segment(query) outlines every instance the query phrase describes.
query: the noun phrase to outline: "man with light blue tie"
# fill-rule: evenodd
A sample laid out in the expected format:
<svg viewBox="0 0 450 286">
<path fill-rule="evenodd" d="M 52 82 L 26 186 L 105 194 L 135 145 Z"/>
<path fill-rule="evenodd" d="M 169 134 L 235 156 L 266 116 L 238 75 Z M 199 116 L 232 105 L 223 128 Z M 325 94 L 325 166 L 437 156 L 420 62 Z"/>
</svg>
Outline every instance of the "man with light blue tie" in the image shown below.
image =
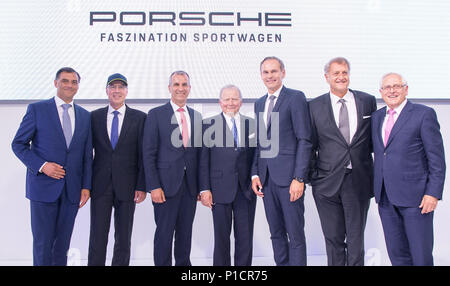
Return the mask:
<svg viewBox="0 0 450 286">
<path fill-rule="evenodd" d="M 112 262 L 112 266 L 128 266 L 130 261 L 133 221 L 136 203 L 142 202 L 146 198 L 145 187 L 145 179 L 142 160 L 142 146 L 143 132 L 146 116 L 144 112 L 131 108 L 124 103 L 128 93 L 128 79 L 118 72 L 107 77 L 106 92 L 108 96 L 109 105 L 91 112 L 92 137 L 94 152 L 93 173 L 91 197 L 91 220 L 88 261 L 88 266 L 104 266 L 105 264 L 109 231 L 111 222 L 112 211 L 114 207 L 114 217 L 115 241 Z"/>
<path fill-rule="evenodd" d="M 442 197 L 446 170 L 444 146 L 436 113 L 432 108 L 405 100 L 408 93 L 408 85 L 405 79 L 399 73 L 388 73 L 382 77 L 380 88 L 381 95 L 387 106 L 376 111 L 372 116 L 372 137 L 374 153 L 374 192 L 384 232 L 387 249 L 392 266 L 433 265 L 433 218 L 438 202 Z"/>
<path fill-rule="evenodd" d="M 33 264 L 37 266 L 52 265 L 62 266 L 67 264 L 67 254 L 77 212 L 86 203 L 90 196 L 92 164 L 92 141 L 90 127 L 90 116 L 88 111 L 73 103 L 73 99 L 78 89 L 80 81 L 80 76 L 74 69 L 67 67 L 60 69 L 56 74 L 54 84 L 57 90 L 57 96 L 50 99 L 30 104 L 12 143 L 12 148 L 15 154 L 27 166 L 26 189 L 26 197 L 30 200 L 31 220 L 33 239 Z"/>
</svg>

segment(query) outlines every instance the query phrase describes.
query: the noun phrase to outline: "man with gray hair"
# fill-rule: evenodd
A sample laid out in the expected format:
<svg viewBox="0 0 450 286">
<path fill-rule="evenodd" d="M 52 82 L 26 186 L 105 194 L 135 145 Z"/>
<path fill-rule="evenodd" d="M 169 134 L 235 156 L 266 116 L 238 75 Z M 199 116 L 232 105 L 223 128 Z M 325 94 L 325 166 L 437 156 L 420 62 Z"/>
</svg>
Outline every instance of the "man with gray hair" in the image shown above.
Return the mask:
<svg viewBox="0 0 450 286">
<path fill-rule="evenodd" d="M 234 225 L 235 248 L 234 261 L 234 266 L 250 266 L 252 262 L 253 229 L 256 205 L 256 195 L 251 191 L 250 171 L 256 143 L 255 137 L 251 138 L 255 128 L 255 119 L 240 114 L 239 110 L 242 104 L 242 97 L 239 88 L 233 85 L 227 85 L 221 89 L 219 103 L 223 112 L 203 121 L 203 132 L 204 145 L 202 149 L 200 159 L 199 178 L 202 204 L 212 209 L 214 228 L 214 245 L 213 266 L 231 266 L 230 247 L 230 236 L 233 223 Z"/>
<path fill-rule="evenodd" d="M 382 77 L 380 88 L 381 95 L 387 106 L 375 112 L 372 116 L 372 135 L 374 154 L 374 191 L 384 232 L 387 249 L 392 266 L 433 265 L 433 216 L 438 202 L 442 197 L 446 170 L 444 146 L 436 113 L 432 108 L 405 100 L 408 93 L 408 86 L 406 80 L 398 73 L 388 73 Z"/>
<path fill-rule="evenodd" d="M 193 222 L 196 208 L 198 192 L 198 156 L 201 149 L 201 143 L 202 123 L 201 114 L 186 105 L 187 99 L 191 88 L 189 76 L 185 71 L 175 71 L 170 76 L 168 89 L 171 95 L 170 102 L 150 110 L 145 123 L 143 143 L 143 161 L 145 174 L 146 188 L 150 193 L 154 208 L 156 227 L 154 242 L 154 260 L 155 266 L 172 266 L 172 246 L 175 235 L 174 251 L 175 266 L 191 266 L 190 258 L 192 231 Z"/>
<path fill-rule="evenodd" d="M 313 148 L 310 174 L 313 194 L 319 215 L 325 240 L 328 264 L 334 266 L 364 266 L 364 233 L 370 200 L 373 196 L 372 179 L 373 163 L 372 159 L 371 124 L 370 117 L 377 107 L 375 97 L 366 93 L 348 88 L 350 81 L 350 64 L 345 58 L 339 57 L 330 60 L 324 67 L 325 78 L 330 87 L 330 91 L 314 99 L 309 102 L 313 139 Z"/>
</svg>

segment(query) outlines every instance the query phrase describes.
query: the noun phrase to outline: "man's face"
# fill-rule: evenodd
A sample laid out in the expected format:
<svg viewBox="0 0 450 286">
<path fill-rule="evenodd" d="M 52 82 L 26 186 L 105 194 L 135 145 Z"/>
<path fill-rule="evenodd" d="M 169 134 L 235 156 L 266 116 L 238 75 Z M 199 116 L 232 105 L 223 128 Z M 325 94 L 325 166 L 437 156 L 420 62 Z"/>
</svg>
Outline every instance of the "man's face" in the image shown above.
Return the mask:
<svg viewBox="0 0 450 286">
<path fill-rule="evenodd" d="M 280 63 L 277 60 L 273 59 L 269 59 L 264 62 L 261 66 L 261 77 L 263 81 L 269 92 L 270 93 L 272 94 L 279 89 L 282 85 L 282 80 L 284 79 L 285 75 L 285 70 L 281 71 Z"/>
<path fill-rule="evenodd" d="M 171 98 L 173 102 L 179 106 L 184 106 L 187 100 L 188 94 L 189 96 L 191 86 L 190 85 L 188 78 L 186 75 L 182 75 L 174 74 L 172 77 L 172 81 L 169 85 L 168 87 L 169 91 L 171 94 Z"/>
<path fill-rule="evenodd" d="M 128 93 L 128 89 L 126 85 L 121 81 L 113 81 L 107 86 L 106 91 L 110 104 L 114 109 L 118 109 L 119 108 L 124 104 L 126 97 Z"/>
<path fill-rule="evenodd" d="M 225 114 L 232 116 L 233 116 L 240 111 L 239 110 L 242 104 L 242 101 L 239 95 L 239 91 L 234 88 L 227 88 L 222 91 L 221 97 L 219 102 L 222 110 Z"/>
<path fill-rule="evenodd" d="M 54 82 L 54 84 L 57 89 L 57 96 L 67 103 L 71 102 L 73 99 L 78 90 L 79 86 L 78 78 L 76 73 L 62 72 L 61 72 L 59 76 Z"/>
<path fill-rule="evenodd" d="M 388 107 L 392 109 L 396 108 L 401 105 L 404 100 L 405 100 L 408 93 L 408 86 L 403 84 L 400 76 L 393 74 L 387 76 L 382 82 L 380 90 L 381 95 Z"/>
<path fill-rule="evenodd" d="M 347 93 L 349 84 L 349 69 L 346 63 L 332 63 L 327 74 L 325 74 L 325 78 L 330 86 L 330 89 L 332 93 L 338 96 L 343 96 Z"/>
</svg>

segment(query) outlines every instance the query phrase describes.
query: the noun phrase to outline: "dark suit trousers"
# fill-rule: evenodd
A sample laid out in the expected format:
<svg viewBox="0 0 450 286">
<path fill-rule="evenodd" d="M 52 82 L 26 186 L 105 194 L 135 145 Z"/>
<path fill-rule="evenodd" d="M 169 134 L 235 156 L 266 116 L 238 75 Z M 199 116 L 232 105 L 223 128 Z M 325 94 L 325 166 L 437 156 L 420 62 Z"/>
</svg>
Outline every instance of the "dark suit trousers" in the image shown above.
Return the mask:
<svg viewBox="0 0 450 286">
<path fill-rule="evenodd" d="M 154 215 L 156 226 L 154 241 L 154 262 L 155 266 L 172 266 L 172 247 L 174 236 L 175 236 L 174 250 L 175 266 L 191 266 L 190 258 L 192 234 L 192 229 L 197 202 L 197 197 L 192 197 L 188 189 L 186 178 L 186 174 L 184 174 L 183 180 L 179 191 L 172 197 L 166 197 L 165 203 L 153 203 L 154 209 Z"/>
<path fill-rule="evenodd" d="M 380 200 L 378 206 L 384 232 L 385 239 L 389 257 L 393 266 L 433 266 L 433 218 L 434 212 L 426 214 L 421 214 L 421 209 L 418 207 L 400 207 L 391 204 L 386 194 L 383 184 Z"/>
<path fill-rule="evenodd" d="M 212 210 L 214 226 L 214 245 L 213 266 L 231 266 L 230 245 L 230 238 L 232 226 L 232 222 L 234 222 L 234 233 L 235 243 L 234 266 L 251 266 L 252 260 L 253 232 L 256 204 L 256 199 L 248 200 L 239 189 L 233 202 L 229 204 L 223 204 L 217 203 L 213 206 Z"/>
<path fill-rule="evenodd" d="M 70 246 L 70 242 L 74 226 L 75 220 L 79 207 L 78 203 L 73 203 L 68 199 L 65 186 L 62 194 L 56 202 L 49 203 L 34 201 L 30 201 L 31 219 L 31 223 L 33 238 L 33 264 L 36 266 L 63 266 L 67 265 L 67 253 Z"/>
<path fill-rule="evenodd" d="M 91 200 L 91 221 L 89 247 L 88 262 L 88 266 L 104 266 L 106 258 L 108 239 L 110 229 L 112 209 L 114 208 L 114 217 L 115 241 L 112 262 L 112 266 L 128 266 L 130 259 L 131 240 L 135 207 L 135 201 L 119 201 L 116 197 L 112 185 L 110 185 L 101 196 Z"/>
<path fill-rule="evenodd" d="M 277 266 L 306 266 L 307 259 L 306 252 L 306 243 L 304 229 L 304 203 L 305 191 L 302 197 L 294 202 L 290 202 L 289 186 L 285 187 L 276 185 L 271 179 L 270 175 L 267 175 L 262 191 L 264 194 L 263 201 L 267 220 L 269 225 L 274 255 L 275 262 Z"/>
<path fill-rule="evenodd" d="M 326 197 L 317 193 L 313 192 L 313 194 L 321 222 L 322 230 L 324 234 L 328 261 L 329 266 L 364 266 L 364 233 L 370 201 L 370 199 L 361 200 L 358 196 L 358 190 L 354 189 L 353 184 L 354 176 L 352 172 L 346 173 L 342 184 L 338 192 L 331 197 Z"/>
</svg>

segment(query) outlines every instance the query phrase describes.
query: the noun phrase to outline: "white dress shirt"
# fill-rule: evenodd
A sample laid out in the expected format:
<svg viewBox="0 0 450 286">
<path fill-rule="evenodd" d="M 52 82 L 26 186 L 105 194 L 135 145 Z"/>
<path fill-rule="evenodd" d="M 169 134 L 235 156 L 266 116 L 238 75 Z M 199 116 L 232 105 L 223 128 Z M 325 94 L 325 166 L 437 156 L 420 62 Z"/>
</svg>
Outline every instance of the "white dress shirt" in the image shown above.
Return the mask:
<svg viewBox="0 0 450 286">
<path fill-rule="evenodd" d="M 61 126 L 62 128 L 63 124 L 63 117 L 62 119 L 64 109 L 63 109 L 62 105 L 67 103 L 57 96 L 55 96 L 55 102 L 58 113 L 58 116 L 60 120 Z M 75 126 L 75 118 L 74 105 L 72 100 L 69 104 L 72 106 L 69 109 L 68 107 L 68 112 L 70 119 L 71 123 L 72 135 L 74 134 Z"/>
<path fill-rule="evenodd" d="M 353 93 L 348 90 L 346 94 L 342 97 L 345 101 L 348 113 L 349 119 L 349 128 L 350 142 L 351 142 L 356 132 L 357 126 L 357 111 L 355 99 Z M 342 99 L 330 91 L 330 96 L 333 113 L 335 120 L 336 125 L 339 127 L 339 119 L 340 109 L 342 105 L 338 100 Z M 352 165 L 350 160 L 348 167 L 348 169 L 352 169 Z"/>
<path fill-rule="evenodd" d="M 281 87 L 272 94 L 268 93 L 268 95 L 265 103 L 264 112 L 264 118 L 263 118 L 266 128 L 267 126 L 267 115 L 270 102 L 270 96 L 273 95 L 275 96 L 274 102 L 274 106 L 273 106 L 274 108 L 279 97 L 281 89 L 282 89 L 283 85 Z M 273 113 L 273 110 L 272 111 Z"/>
<path fill-rule="evenodd" d="M 180 134 L 182 134 L 182 127 L 181 120 L 181 116 L 179 111 L 177 111 L 180 107 L 177 105 L 171 100 L 170 99 L 170 103 L 173 109 L 177 121 L 179 126 Z M 186 105 L 185 105 L 181 108 L 183 108 L 185 112 L 184 113 L 186 118 L 188 129 L 188 138 L 191 138 L 191 121 L 189 113 Z"/>
<path fill-rule="evenodd" d="M 240 146 L 242 146 L 240 132 L 241 129 L 240 124 L 240 114 L 239 112 L 234 115 L 234 117 L 235 121 L 237 130 L 239 147 Z M 226 121 L 228 127 L 232 134 L 233 134 L 233 125 L 231 116 L 227 115 L 226 113 L 222 112 L 223 115 Z"/>
<path fill-rule="evenodd" d="M 111 139 L 111 133 L 112 123 L 114 116 L 113 112 L 115 111 L 115 110 L 110 104 L 108 108 L 107 119 L 107 130 L 110 141 Z M 118 110 L 117 108 L 118 114 L 118 137 L 120 137 L 120 134 L 123 123 L 124 118 L 126 110 L 126 107 L 124 103 Z"/>
<path fill-rule="evenodd" d="M 381 130 L 383 143 L 385 139 L 385 130 L 388 118 L 389 118 L 389 114 L 388 112 L 390 108 L 387 105 L 386 108 L 386 113 L 384 121 Z M 398 107 L 394 109 L 396 112 L 394 115 L 394 125 L 398 117 L 405 106 L 407 102 L 407 100 L 404 100 Z"/>
</svg>

